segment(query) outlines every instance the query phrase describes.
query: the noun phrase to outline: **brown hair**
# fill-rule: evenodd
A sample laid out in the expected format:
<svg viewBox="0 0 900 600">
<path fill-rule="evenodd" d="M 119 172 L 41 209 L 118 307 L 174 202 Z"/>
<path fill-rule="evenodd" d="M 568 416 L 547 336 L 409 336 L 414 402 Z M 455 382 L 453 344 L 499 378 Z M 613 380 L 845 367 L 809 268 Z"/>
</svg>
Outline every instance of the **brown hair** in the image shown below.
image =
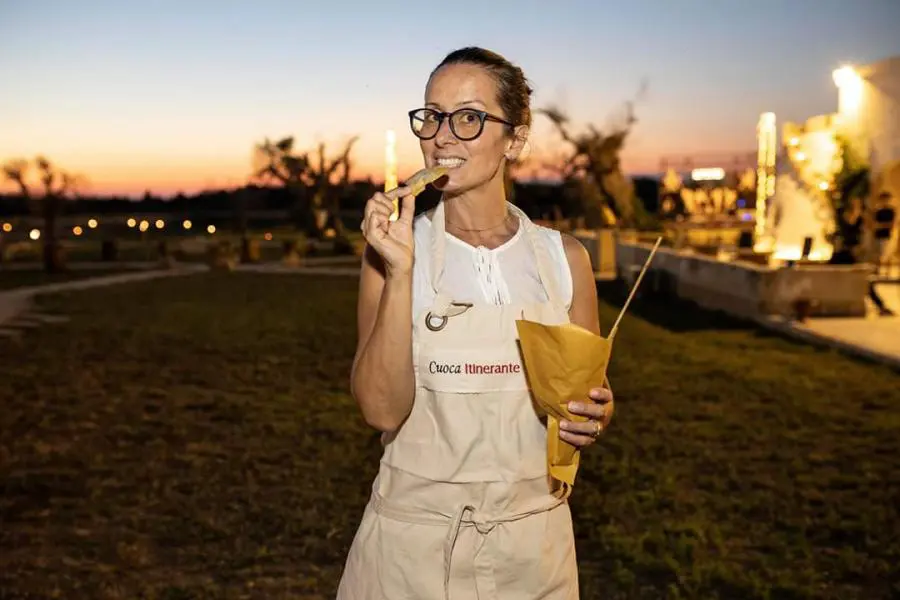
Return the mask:
<svg viewBox="0 0 900 600">
<path fill-rule="evenodd" d="M 465 47 L 449 53 L 431 73 L 431 78 L 442 67 L 452 64 L 469 64 L 479 66 L 488 71 L 495 79 L 497 86 L 497 99 L 504 113 L 505 118 L 516 126 L 523 125 L 530 126 L 532 119 L 530 104 L 530 97 L 533 91 L 524 75 L 522 69 L 510 62 L 499 54 L 480 47 Z"/>
</svg>

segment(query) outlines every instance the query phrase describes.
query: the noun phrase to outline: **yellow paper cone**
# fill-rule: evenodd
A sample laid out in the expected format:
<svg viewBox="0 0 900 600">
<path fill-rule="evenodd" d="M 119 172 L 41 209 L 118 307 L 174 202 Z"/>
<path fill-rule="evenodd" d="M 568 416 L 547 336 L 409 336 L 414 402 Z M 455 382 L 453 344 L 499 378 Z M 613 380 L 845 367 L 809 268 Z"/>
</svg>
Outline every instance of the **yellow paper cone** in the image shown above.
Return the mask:
<svg viewBox="0 0 900 600">
<path fill-rule="evenodd" d="M 565 494 L 573 485 L 578 466 L 579 453 L 576 447 L 559 438 L 559 421 L 585 422 L 588 418 L 570 412 L 567 407 L 569 401 L 592 402 L 589 397 L 590 390 L 604 385 L 611 348 L 611 341 L 574 324 L 548 325 L 525 320 L 517 320 L 517 326 L 526 374 L 534 399 L 540 411 L 547 415 L 547 437 L 548 469 L 552 480 L 564 484 Z"/>
<path fill-rule="evenodd" d="M 549 325 L 521 319 L 516 322 L 526 376 L 534 399 L 539 411 L 547 415 L 547 451 L 548 471 L 553 483 L 553 492 L 568 497 L 574 484 L 580 457 L 579 449 L 559 437 L 559 421 L 585 422 L 587 417 L 570 413 L 567 406 L 570 401 L 590 403 L 589 393 L 591 389 L 604 386 L 614 338 L 622 317 L 625 313 L 660 243 L 661 237 L 656 242 L 621 311 L 607 338 L 595 334 L 575 324 Z"/>
</svg>

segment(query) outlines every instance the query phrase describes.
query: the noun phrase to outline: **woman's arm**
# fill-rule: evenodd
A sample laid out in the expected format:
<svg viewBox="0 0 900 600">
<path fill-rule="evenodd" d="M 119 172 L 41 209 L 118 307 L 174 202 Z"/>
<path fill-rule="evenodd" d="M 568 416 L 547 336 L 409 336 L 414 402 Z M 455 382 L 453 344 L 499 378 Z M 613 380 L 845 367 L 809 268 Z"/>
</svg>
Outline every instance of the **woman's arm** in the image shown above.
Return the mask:
<svg viewBox="0 0 900 600">
<path fill-rule="evenodd" d="M 358 323 L 358 342 L 351 375 L 351 392 L 358 403 L 366 423 L 381 431 L 388 432 L 398 429 L 411 411 L 415 390 L 412 351 L 412 270 L 394 271 L 387 275 L 382 258 L 367 245 L 362 263 L 357 313 Z"/>
<path fill-rule="evenodd" d="M 562 234 L 564 248 L 572 275 L 573 285 L 573 297 L 569 312 L 570 321 L 598 335 L 602 335 L 599 320 L 599 311 L 597 290 L 593 267 L 590 260 L 590 256 L 585 247 L 575 238 L 567 234 Z M 609 388 L 608 378 L 604 386 Z"/>
<path fill-rule="evenodd" d="M 578 240 L 567 234 L 562 234 L 564 248 L 573 280 L 573 295 L 569 313 L 570 321 L 596 334 L 601 335 L 599 316 L 598 300 L 595 276 L 588 251 Z"/>
<path fill-rule="evenodd" d="M 562 234 L 564 247 L 573 281 L 573 296 L 569 311 L 570 321 L 596 334 L 601 335 L 599 319 L 599 304 L 593 267 L 587 250 L 578 240 L 568 234 Z M 596 388 L 590 391 L 590 396 L 596 403 L 570 403 L 569 407 L 570 411 L 600 422 L 604 429 L 612 418 L 614 407 L 613 395 L 607 378 L 603 388 Z M 597 426 L 590 422 L 578 423 L 562 421 L 560 435 L 565 440 L 579 447 L 585 446 L 596 441 L 591 435 Z"/>
</svg>

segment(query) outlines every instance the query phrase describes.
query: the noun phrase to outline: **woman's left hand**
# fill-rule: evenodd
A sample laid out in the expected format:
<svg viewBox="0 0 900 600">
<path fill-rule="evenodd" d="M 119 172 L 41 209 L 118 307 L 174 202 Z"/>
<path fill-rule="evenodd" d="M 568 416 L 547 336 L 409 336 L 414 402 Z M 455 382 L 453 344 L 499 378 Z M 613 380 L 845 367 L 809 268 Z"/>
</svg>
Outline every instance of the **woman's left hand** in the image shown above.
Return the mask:
<svg viewBox="0 0 900 600">
<path fill-rule="evenodd" d="M 612 391 L 606 388 L 595 388 L 590 391 L 589 396 L 595 402 L 570 402 L 568 408 L 571 413 L 586 416 L 588 420 L 580 423 L 566 420 L 560 421 L 560 438 L 577 447 L 584 447 L 592 444 L 608 425 L 613 415 L 614 409 L 614 399 Z"/>
</svg>

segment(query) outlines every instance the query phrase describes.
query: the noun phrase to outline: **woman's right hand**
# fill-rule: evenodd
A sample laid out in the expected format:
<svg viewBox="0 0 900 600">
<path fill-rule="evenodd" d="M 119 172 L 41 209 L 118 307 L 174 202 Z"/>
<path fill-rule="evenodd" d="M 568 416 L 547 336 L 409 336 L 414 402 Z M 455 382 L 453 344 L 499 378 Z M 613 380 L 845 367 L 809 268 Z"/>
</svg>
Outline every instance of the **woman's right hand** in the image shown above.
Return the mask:
<svg viewBox="0 0 900 600">
<path fill-rule="evenodd" d="M 415 207 L 415 196 L 410 193 L 409 187 L 401 187 L 390 191 L 389 195 L 379 192 L 367 201 L 364 211 L 364 217 L 361 228 L 365 240 L 381 257 L 385 264 L 387 275 L 408 273 L 412 271 L 414 255 L 413 222 Z M 401 197 L 399 215 L 396 221 L 389 221 L 394 209 L 392 197 Z"/>
</svg>

